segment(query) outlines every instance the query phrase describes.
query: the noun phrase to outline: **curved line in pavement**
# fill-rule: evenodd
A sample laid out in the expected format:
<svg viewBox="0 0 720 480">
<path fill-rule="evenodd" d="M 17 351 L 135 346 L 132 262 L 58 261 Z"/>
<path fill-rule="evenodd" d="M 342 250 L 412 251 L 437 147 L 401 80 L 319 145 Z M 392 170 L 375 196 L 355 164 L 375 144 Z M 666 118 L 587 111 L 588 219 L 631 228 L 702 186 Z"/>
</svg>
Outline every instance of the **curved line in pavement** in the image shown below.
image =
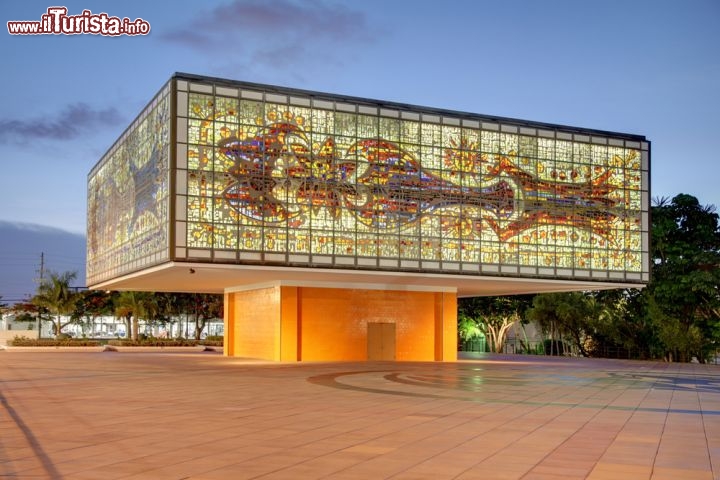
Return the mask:
<svg viewBox="0 0 720 480">
<path fill-rule="evenodd" d="M 342 377 L 374 373 L 383 374 L 383 379 L 396 383 L 412 385 L 419 385 L 416 381 L 400 380 L 400 373 L 383 370 L 369 370 L 365 371 L 330 373 L 309 377 L 305 379 L 310 383 L 337 389 L 387 395 L 421 398 L 448 399 L 489 404 L 510 404 L 536 406 L 553 406 L 571 408 L 585 408 L 624 411 L 633 411 L 669 414 L 670 413 L 720 416 L 720 410 L 710 410 L 640 407 L 611 405 L 555 402 L 547 402 L 526 400 L 486 399 L 457 395 L 446 395 L 395 390 L 358 386 L 341 383 L 338 379 Z M 435 384 L 423 385 L 429 388 L 436 388 Z"/>
</svg>

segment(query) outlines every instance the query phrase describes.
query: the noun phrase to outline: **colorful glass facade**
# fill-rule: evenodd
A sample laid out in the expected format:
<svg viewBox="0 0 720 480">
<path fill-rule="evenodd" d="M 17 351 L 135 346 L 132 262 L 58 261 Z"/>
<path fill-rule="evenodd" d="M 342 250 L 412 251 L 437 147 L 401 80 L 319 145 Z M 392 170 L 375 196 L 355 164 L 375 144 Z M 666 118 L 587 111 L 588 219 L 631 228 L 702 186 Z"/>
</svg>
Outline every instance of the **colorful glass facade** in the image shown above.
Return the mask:
<svg viewBox="0 0 720 480">
<path fill-rule="evenodd" d="M 88 178 L 87 280 L 89 285 L 168 260 L 169 256 L 169 217 L 170 97 L 170 83 L 168 83 L 92 170 Z"/>
<path fill-rule="evenodd" d="M 141 269 L 141 259 L 257 264 L 440 273 L 524 276 L 644 283 L 648 278 L 649 143 L 641 136 L 610 133 L 381 102 L 178 74 L 171 82 L 171 103 L 162 92 L 147 112 L 91 173 L 89 185 L 89 232 L 97 231 L 88 252 L 98 280 L 116 275 L 121 269 Z M 168 210 L 167 161 L 167 133 L 170 123 L 174 134 L 171 146 L 173 201 Z M 121 190 L 124 185 L 137 188 L 141 172 L 149 172 L 143 196 Z M 132 146 L 135 137 L 146 139 L 143 152 Z M 136 254 L 136 243 L 146 250 Z"/>
</svg>

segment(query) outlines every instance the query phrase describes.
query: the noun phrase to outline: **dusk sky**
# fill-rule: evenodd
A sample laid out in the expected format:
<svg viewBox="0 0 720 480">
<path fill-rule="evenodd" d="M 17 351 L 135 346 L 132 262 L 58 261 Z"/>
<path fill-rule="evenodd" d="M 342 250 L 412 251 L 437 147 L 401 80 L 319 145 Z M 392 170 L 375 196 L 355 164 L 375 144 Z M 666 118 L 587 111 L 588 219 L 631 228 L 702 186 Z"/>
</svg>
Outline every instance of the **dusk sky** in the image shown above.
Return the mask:
<svg viewBox="0 0 720 480">
<path fill-rule="evenodd" d="M 0 2 L 4 33 L 0 34 L 2 108 L 0 118 L 0 158 L 3 165 L 0 220 L 40 224 L 84 234 L 86 219 L 86 181 L 89 170 L 174 72 L 184 72 L 491 115 L 643 135 L 652 143 L 651 177 L 653 197 L 671 197 L 681 192 L 695 195 L 702 204 L 720 205 L 720 157 L 720 0 L 608 0 L 594 3 L 574 0 L 441 1 L 379 0 L 348 1 L 230 0 L 151 2 L 146 0 L 45 2 L 26 0 Z M 17 20 L 39 21 L 48 8 L 60 4 L 73 16 L 85 10 L 133 20 L 141 18 L 152 26 L 147 36 L 53 35 L 9 35 L 5 23 Z"/>
</svg>

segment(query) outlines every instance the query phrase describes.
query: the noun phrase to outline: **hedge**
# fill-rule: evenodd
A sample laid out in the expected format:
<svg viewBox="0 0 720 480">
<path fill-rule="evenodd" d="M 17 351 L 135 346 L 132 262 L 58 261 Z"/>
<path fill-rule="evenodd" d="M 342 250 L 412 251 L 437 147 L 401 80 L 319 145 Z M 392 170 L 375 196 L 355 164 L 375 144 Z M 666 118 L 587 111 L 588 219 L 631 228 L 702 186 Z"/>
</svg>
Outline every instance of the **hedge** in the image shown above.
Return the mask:
<svg viewBox="0 0 720 480">
<path fill-rule="evenodd" d="M 56 339 L 33 339 L 22 336 L 15 336 L 13 339 L 8 341 L 8 346 L 25 346 L 48 347 L 95 347 L 103 345 L 99 340 L 83 339 L 64 338 Z"/>
<path fill-rule="evenodd" d="M 139 339 L 136 341 L 129 339 L 114 339 L 106 342 L 98 340 L 86 339 L 63 338 L 51 339 L 47 338 L 39 339 L 33 339 L 22 336 L 16 336 L 7 342 L 9 346 L 17 346 L 56 347 L 60 346 L 69 347 L 90 347 L 101 346 L 105 343 L 112 346 L 129 347 L 135 346 L 142 347 L 190 347 L 199 346 L 223 347 L 223 337 L 219 336 L 213 336 L 201 341 L 180 338 L 178 339 L 160 339 L 151 337 Z"/>
<path fill-rule="evenodd" d="M 200 340 L 177 338 L 179 339 L 162 339 L 150 337 L 145 338 L 139 338 L 138 340 L 124 339 L 117 339 L 109 340 L 107 343 L 112 346 L 129 347 L 135 346 L 144 347 L 176 347 L 209 346 L 223 346 L 223 341 L 221 336 L 219 341 L 215 340 Z"/>
</svg>

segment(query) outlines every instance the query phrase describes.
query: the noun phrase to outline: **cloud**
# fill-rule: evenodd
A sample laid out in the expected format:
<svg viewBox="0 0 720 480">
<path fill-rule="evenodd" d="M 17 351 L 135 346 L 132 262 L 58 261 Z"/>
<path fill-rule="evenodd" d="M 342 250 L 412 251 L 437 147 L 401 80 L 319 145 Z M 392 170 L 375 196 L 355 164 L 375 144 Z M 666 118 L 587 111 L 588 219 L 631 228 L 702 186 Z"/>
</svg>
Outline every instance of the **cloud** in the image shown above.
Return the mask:
<svg viewBox="0 0 720 480">
<path fill-rule="evenodd" d="M 14 221 L 0 220 L 0 232 L 6 232 L 9 230 L 18 230 L 41 234 L 57 234 L 70 235 L 84 237 L 82 234 L 72 232 L 59 228 L 51 226 L 33 223 Z"/>
<path fill-rule="evenodd" d="M 199 20 L 199 26 L 210 29 L 237 30 L 245 34 L 249 32 L 270 36 L 289 33 L 340 40 L 352 39 L 363 35 L 367 26 L 364 14 L 341 5 L 329 6 L 317 1 L 299 3 L 283 0 L 273 2 L 261 1 L 237 1 L 217 8 L 208 17 Z"/>
<path fill-rule="evenodd" d="M 194 31 L 188 28 L 184 28 L 171 31 L 162 35 L 163 39 L 172 43 L 177 43 L 196 48 L 208 48 L 212 46 L 213 42 L 212 38 L 202 32 Z"/>
<path fill-rule="evenodd" d="M 39 117 L 31 119 L 6 119 L 0 120 L 0 143 L 24 143 L 30 140 L 40 139 L 61 140 L 72 140 L 84 134 L 89 130 L 95 130 L 100 126 L 114 126 L 123 122 L 123 118 L 117 109 L 113 107 L 101 110 L 92 108 L 84 103 L 75 103 L 64 108 L 56 117 Z"/>
<path fill-rule="evenodd" d="M 160 35 L 163 40 L 204 51 L 211 49 L 223 49 L 229 56 L 251 58 L 254 63 L 272 67 L 301 62 L 316 56 L 313 52 L 322 51 L 326 52 L 344 47 L 374 41 L 378 36 L 375 27 L 370 26 L 365 13 L 349 8 L 345 5 L 331 5 L 318 0 L 308 1 L 279 0 L 271 2 L 264 0 L 236 0 L 228 4 L 218 6 L 190 23 Z"/>
</svg>

